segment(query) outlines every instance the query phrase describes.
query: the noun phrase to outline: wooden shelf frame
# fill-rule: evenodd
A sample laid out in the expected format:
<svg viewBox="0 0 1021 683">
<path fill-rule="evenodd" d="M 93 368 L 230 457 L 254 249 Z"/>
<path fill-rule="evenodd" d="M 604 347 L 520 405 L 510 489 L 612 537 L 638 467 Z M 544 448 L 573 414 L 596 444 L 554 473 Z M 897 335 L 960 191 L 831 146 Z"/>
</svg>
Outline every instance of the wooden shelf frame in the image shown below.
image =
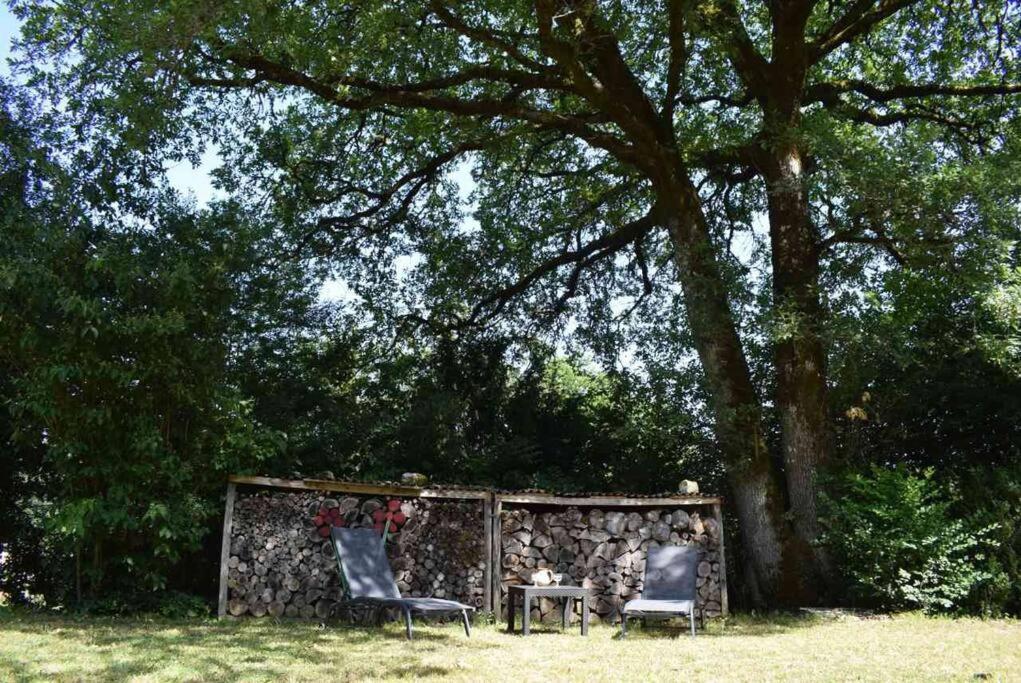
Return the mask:
<svg viewBox="0 0 1021 683">
<path fill-rule="evenodd" d="M 424 487 L 341 481 L 325 479 L 291 479 L 246 475 L 229 475 L 228 480 L 221 551 L 218 617 L 226 616 L 228 574 L 227 567 L 233 523 L 233 512 L 239 486 L 252 486 L 286 490 L 333 492 L 357 495 L 372 495 L 475 500 L 481 501 L 483 508 L 483 542 L 486 565 L 484 583 L 484 610 L 498 614 L 502 608 L 501 583 L 502 566 L 501 521 L 504 505 L 545 505 L 563 507 L 653 508 L 704 506 L 720 527 L 719 549 L 721 566 L 722 612 L 725 617 L 729 613 L 728 604 L 722 511 L 723 497 L 702 494 L 646 497 L 606 494 L 572 496 L 538 492 L 506 493 L 483 489 L 463 489 L 455 487 Z"/>
<path fill-rule="evenodd" d="M 389 485 L 321 479 L 303 479 L 297 480 L 258 476 L 238 475 L 231 475 L 227 481 L 234 484 L 300 490 L 330 491 L 363 495 L 383 495 L 431 498 L 468 499 L 486 500 L 491 498 L 491 492 L 487 490 L 464 489 L 439 487 L 419 487 L 395 484 Z"/>
<path fill-rule="evenodd" d="M 542 493 L 495 493 L 494 498 L 506 504 L 521 504 L 590 507 L 660 507 L 706 505 L 715 505 L 722 504 L 722 497 L 718 496 L 685 495 L 669 496 L 631 497 L 611 494 L 582 496 L 570 496 Z"/>
</svg>

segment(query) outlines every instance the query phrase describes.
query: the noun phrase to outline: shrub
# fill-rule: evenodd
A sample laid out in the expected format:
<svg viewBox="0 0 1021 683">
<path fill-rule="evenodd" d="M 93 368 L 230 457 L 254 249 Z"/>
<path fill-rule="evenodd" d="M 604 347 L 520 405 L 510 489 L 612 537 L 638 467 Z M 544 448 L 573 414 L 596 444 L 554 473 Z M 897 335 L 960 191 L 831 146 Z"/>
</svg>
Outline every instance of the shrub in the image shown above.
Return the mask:
<svg viewBox="0 0 1021 683">
<path fill-rule="evenodd" d="M 975 502 L 976 516 L 986 524 L 993 527 L 992 536 L 997 546 L 988 561 L 989 573 L 993 576 L 970 596 L 970 609 L 987 616 L 1021 615 L 1021 462 L 1011 462 L 997 467 L 975 468 L 967 472 L 962 479 L 961 490 L 982 492 L 981 499 Z"/>
<path fill-rule="evenodd" d="M 988 562 L 987 549 L 996 544 L 989 538 L 996 525 L 983 526 L 974 519 L 951 514 L 957 500 L 950 490 L 934 481 L 931 469 L 915 475 L 904 467 L 888 468 L 873 466 L 867 472 L 848 472 L 832 479 L 822 497 L 823 541 L 843 572 L 849 599 L 888 609 L 922 609 L 928 612 L 959 611 L 967 604 L 970 595 L 993 578 Z"/>
<path fill-rule="evenodd" d="M 122 616 L 134 614 L 148 615 L 176 619 L 192 619 L 210 616 L 211 610 L 205 599 L 200 596 L 178 591 L 160 591 L 148 593 L 138 592 L 121 595 L 105 595 L 99 598 L 86 600 L 77 605 L 77 612 L 95 616 Z"/>
</svg>

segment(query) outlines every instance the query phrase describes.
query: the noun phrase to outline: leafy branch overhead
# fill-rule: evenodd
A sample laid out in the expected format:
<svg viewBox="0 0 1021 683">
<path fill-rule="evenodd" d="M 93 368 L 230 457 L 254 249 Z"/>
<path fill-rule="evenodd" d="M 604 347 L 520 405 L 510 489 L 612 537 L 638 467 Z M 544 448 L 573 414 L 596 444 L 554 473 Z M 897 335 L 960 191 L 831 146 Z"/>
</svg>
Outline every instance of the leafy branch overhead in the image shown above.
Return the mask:
<svg viewBox="0 0 1021 683">
<path fill-rule="evenodd" d="M 969 227 L 994 214 L 963 181 L 956 192 L 926 195 L 919 188 L 961 169 L 991 168 L 1014 149 L 1021 84 L 1016 35 L 1021 34 L 1021 11 L 1016 3 L 918 0 L 661 0 L 654 2 L 455 0 L 213 4 L 72 0 L 56 5 L 23 2 L 26 54 L 39 58 L 33 77 L 72 98 L 84 137 L 128 162 L 112 184 L 154 175 L 187 144 L 217 143 L 227 162 L 217 175 L 221 186 L 277 220 L 282 254 L 327 260 L 375 314 L 419 322 L 443 333 L 483 326 L 513 333 L 572 314 L 603 330 L 626 317 L 683 325 L 684 350 L 699 359 L 715 434 L 747 539 L 753 591 L 772 599 L 781 593 L 780 567 L 802 548 L 814 549 L 796 590 L 803 597 L 824 584 L 831 565 L 817 544 L 816 471 L 832 452 L 832 417 L 826 413 L 829 301 L 870 267 L 923 266 L 970 239 Z M 672 287 L 655 288 L 663 273 L 673 276 Z"/>
<path fill-rule="evenodd" d="M 615 162 L 619 176 L 638 178 L 636 203 L 655 203 L 641 197 L 663 172 L 720 174 L 742 165 L 752 170 L 741 181 L 753 181 L 763 141 L 755 122 L 767 109 L 784 107 L 781 98 L 806 109 L 818 104 L 835 116 L 879 126 L 925 120 L 966 130 L 970 124 L 951 115 L 938 98 L 987 97 L 1018 92 L 1018 81 L 960 69 L 960 78 L 932 82 L 912 79 L 912 71 L 925 71 L 918 55 L 906 54 L 894 68 L 869 74 L 841 69 L 861 43 L 885 39 L 894 45 L 918 32 L 931 8 L 921 2 L 779 3 L 772 9 L 772 36 L 754 8 L 728 0 L 712 2 L 673 1 L 635 21 L 635 10 L 589 2 L 504 3 L 483 14 L 471 3 L 434 2 L 341 5 L 314 16 L 270 2 L 237 12 L 223 7 L 200 12 L 177 5 L 154 14 L 144 3 L 110 13 L 108 28 L 91 44 L 78 43 L 80 36 L 68 34 L 62 50 L 115 49 L 126 27 L 146 16 L 153 28 L 130 36 L 137 54 L 119 75 L 111 62 L 108 74 L 131 78 L 143 63 L 164 69 L 194 87 L 248 91 L 280 85 L 312 96 L 326 105 L 361 114 L 347 141 L 348 152 L 380 137 L 380 129 L 400 125 L 403 110 L 440 112 L 465 120 L 437 141 L 415 140 L 419 149 L 379 150 L 396 154 L 411 152 L 406 169 L 389 187 L 350 184 L 308 199 L 321 215 L 299 247 L 323 231 L 384 230 L 406 220 L 414 202 L 463 158 L 495 146 L 517 144 L 547 130 L 585 143 L 574 153 L 605 154 Z M 689 129 L 711 103 L 714 117 L 734 121 L 721 148 Z M 499 291 L 522 290 L 548 273 L 552 256 L 483 299 L 497 307 Z M 574 238 L 617 239 L 627 236 L 612 221 L 597 234 L 579 229 Z M 565 294 L 570 295 L 578 264 L 566 248 L 557 256 L 568 270 Z M 365 199 L 356 210 L 331 213 L 355 193 Z M 993 17 L 1002 32 L 1015 19 L 1008 8 Z M 89 3 L 74 3 L 80 12 L 101 12 Z M 860 73 L 870 78 L 834 78 L 841 73 Z M 801 92 L 783 93 L 784 81 Z M 95 66 L 78 76 L 98 76 Z M 72 5 L 51 12 L 74 12 Z M 802 85 L 798 70 L 809 74 Z"/>
</svg>

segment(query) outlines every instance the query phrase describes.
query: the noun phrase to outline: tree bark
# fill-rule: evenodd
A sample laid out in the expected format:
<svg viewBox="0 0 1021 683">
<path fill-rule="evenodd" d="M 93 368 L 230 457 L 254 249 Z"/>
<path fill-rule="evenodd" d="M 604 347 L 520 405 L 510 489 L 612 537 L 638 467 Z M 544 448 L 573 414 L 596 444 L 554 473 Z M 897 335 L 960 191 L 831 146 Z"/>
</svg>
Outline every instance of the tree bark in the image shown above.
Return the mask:
<svg viewBox="0 0 1021 683">
<path fill-rule="evenodd" d="M 815 600 L 830 576 L 829 564 L 823 550 L 815 544 L 819 533 L 816 478 L 819 467 L 828 459 L 831 446 L 827 409 L 826 384 L 826 352 L 819 328 L 823 317 L 819 288 L 819 242 L 811 220 L 804 174 L 805 159 L 799 144 L 802 99 L 809 65 L 804 38 L 812 3 L 799 0 L 774 6 L 772 45 L 773 58 L 768 68 L 770 88 L 759 93 L 759 101 L 764 113 L 759 169 L 765 179 L 770 228 L 774 329 L 775 403 L 781 429 L 781 447 L 789 514 L 795 537 L 789 558 L 797 563 L 799 570 L 788 575 L 800 585 L 789 587 L 799 600 Z"/>
<path fill-rule="evenodd" d="M 755 601 L 770 600 L 780 594 L 785 561 L 785 547 L 788 537 L 781 483 L 762 437 L 760 401 L 755 391 L 749 367 L 741 345 L 723 281 L 695 189 L 685 174 L 678 173 L 667 188 L 659 190 L 660 205 L 664 208 L 664 221 L 675 247 L 675 259 L 684 296 L 686 314 L 711 395 L 717 441 L 722 452 L 744 543 L 744 547 L 754 580 L 749 592 Z"/>
<path fill-rule="evenodd" d="M 774 363 L 776 378 L 775 401 L 781 428 L 781 444 L 790 516 L 803 555 L 810 556 L 814 565 L 812 573 L 804 572 L 802 592 L 810 600 L 818 588 L 828 580 L 830 568 L 824 551 L 815 543 L 819 534 L 816 476 L 819 468 L 828 460 L 832 444 L 827 413 L 826 352 L 819 327 L 823 312 L 820 301 L 818 240 L 810 219 L 807 194 L 803 177 L 803 159 L 796 145 L 790 144 L 772 151 L 762 168 L 767 188 L 771 243 L 773 309 L 775 318 Z"/>
</svg>

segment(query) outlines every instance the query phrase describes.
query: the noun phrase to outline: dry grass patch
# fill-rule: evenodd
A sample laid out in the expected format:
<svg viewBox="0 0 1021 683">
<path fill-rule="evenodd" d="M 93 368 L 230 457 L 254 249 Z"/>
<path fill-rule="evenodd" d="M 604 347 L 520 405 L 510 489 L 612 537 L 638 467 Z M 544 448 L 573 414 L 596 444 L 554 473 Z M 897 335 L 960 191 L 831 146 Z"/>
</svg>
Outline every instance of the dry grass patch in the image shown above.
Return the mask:
<svg viewBox="0 0 1021 683">
<path fill-rule="evenodd" d="M 509 635 L 496 626 L 479 625 L 469 641 L 456 625 L 417 626 L 415 642 L 406 642 L 398 624 L 376 629 L 246 620 L 226 622 L 60 618 L 16 615 L 0 617 L 0 680 L 130 680 L 134 681 L 281 680 L 349 681 L 415 679 L 534 681 L 709 680 L 970 680 L 983 673 L 993 680 L 1021 680 L 1021 621 L 933 619 L 911 614 L 885 619 L 827 621 L 805 618 L 735 618 L 714 626 L 693 641 L 679 628 L 637 628 L 627 640 L 619 640 L 616 628 L 594 626 L 588 639 L 541 626 L 529 637 Z"/>
</svg>

